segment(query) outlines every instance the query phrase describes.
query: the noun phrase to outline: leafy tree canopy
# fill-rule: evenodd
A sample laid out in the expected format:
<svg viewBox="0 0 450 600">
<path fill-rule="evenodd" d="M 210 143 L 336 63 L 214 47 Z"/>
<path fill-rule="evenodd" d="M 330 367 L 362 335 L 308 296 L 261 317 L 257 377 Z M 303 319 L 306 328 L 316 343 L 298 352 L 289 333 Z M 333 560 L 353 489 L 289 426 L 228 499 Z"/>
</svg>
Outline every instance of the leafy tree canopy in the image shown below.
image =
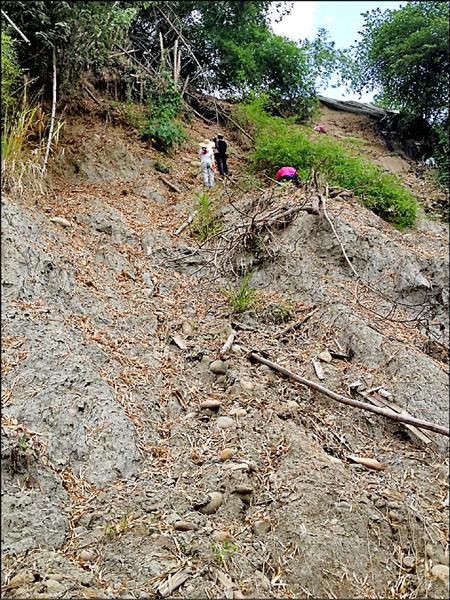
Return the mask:
<svg viewBox="0 0 450 600">
<path fill-rule="evenodd" d="M 364 89 L 381 89 L 376 101 L 388 108 L 404 111 L 416 116 L 420 116 L 429 121 L 442 120 L 448 115 L 449 77 L 449 11 L 447 2 L 434 1 L 411 1 L 399 9 L 382 11 L 378 9 L 364 14 L 365 21 L 359 43 L 353 48 L 357 69 L 347 74 L 352 82 L 353 89 L 360 92 Z"/>
<path fill-rule="evenodd" d="M 21 41 L 18 53 L 22 67 L 28 70 L 32 77 L 37 77 L 40 85 L 47 83 L 51 79 L 52 49 L 56 49 L 56 57 L 61 86 L 67 90 L 75 83 L 82 70 L 88 68 L 100 68 L 106 62 L 108 54 L 116 41 L 126 34 L 128 26 L 136 11 L 134 6 L 120 6 L 118 2 L 49 0 L 45 1 L 4 0 L 1 7 L 32 43 L 29 47 Z"/>
<path fill-rule="evenodd" d="M 219 91 L 224 95 L 234 95 L 239 98 L 254 90 L 270 91 L 272 95 L 290 103 L 293 109 L 302 112 L 315 96 L 315 84 L 317 78 L 327 79 L 335 69 L 340 56 L 328 39 L 325 31 L 321 30 L 314 41 L 305 40 L 298 44 L 271 31 L 269 21 L 269 15 L 274 3 L 257 1 L 242 2 L 236 1 L 208 2 L 180 1 L 159 5 L 154 2 L 146 2 L 137 16 L 131 32 L 131 39 L 143 59 L 157 55 L 160 51 L 160 34 L 165 48 L 171 48 L 181 32 L 189 47 L 181 43 L 182 61 L 181 75 L 185 80 L 188 76 L 199 87 L 210 93 Z M 291 3 L 276 3 L 278 7 L 278 19 L 289 13 Z"/>
</svg>

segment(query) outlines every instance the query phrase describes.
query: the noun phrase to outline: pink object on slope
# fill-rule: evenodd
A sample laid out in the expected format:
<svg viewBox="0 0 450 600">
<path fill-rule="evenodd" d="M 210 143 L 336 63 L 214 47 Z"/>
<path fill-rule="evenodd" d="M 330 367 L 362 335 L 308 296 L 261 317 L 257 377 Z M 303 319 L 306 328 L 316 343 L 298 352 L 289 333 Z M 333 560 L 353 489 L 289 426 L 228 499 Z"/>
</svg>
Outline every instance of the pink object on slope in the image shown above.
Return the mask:
<svg viewBox="0 0 450 600">
<path fill-rule="evenodd" d="M 295 168 L 291 167 L 282 167 L 277 173 L 275 177 L 275 180 L 279 180 L 280 178 L 285 176 L 290 177 L 297 175 L 297 172 Z"/>
</svg>

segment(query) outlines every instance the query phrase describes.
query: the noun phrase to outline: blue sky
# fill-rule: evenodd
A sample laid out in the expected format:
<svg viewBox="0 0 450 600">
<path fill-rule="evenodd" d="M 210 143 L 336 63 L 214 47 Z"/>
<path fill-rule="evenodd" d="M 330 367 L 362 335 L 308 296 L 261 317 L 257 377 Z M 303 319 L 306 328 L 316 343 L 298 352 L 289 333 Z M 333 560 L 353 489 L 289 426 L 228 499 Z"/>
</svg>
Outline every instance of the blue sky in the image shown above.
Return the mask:
<svg viewBox="0 0 450 600">
<path fill-rule="evenodd" d="M 389 9 L 396 9 L 406 4 L 406 2 L 390 1 L 339 1 L 310 1 L 296 1 L 290 15 L 280 23 L 272 23 L 274 33 L 285 36 L 296 41 L 306 38 L 313 38 L 319 28 L 325 28 L 329 33 L 330 39 L 335 42 L 337 48 L 343 49 L 351 46 L 358 38 L 358 32 L 362 27 L 364 20 L 360 14 L 378 8 L 382 10 Z M 373 100 L 373 93 L 364 93 L 362 97 L 354 94 L 347 94 L 344 88 L 328 88 L 319 92 L 323 95 L 338 99 L 369 101 Z"/>
</svg>

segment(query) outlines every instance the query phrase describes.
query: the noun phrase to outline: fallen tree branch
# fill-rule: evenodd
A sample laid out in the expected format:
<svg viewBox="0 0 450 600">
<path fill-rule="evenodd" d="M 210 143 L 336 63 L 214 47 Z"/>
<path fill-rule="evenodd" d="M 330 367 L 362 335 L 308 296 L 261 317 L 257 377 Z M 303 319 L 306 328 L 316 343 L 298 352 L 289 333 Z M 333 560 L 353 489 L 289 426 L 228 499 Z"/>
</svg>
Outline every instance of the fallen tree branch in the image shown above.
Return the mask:
<svg viewBox="0 0 450 600">
<path fill-rule="evenodd" d="M 102 104 L 91 91 L 87 86 L 88 85 L 84 85 L 83 87 L 90 97 L 100 106 L 102 106 Z"/>
<path fill-rule="evenodd" d="M 225 343 L 221 349 L 220 352 L 220 356 L 223 357 L 228 351 L 231 347 L 235 338 L 236 334 L 236 331 L 232 330 Z"/>
<path fill-rule="evenodd" d="M 287 333 L 288 333 L 296 329 L 306 322 L 310 317 L 318 311 L 320 307 L 315 307 L 313 310 L 294 323 L 289 325 L 280 332 L 278 333 L 273 337 L 278 338 L 284 337 Z"/>
<path fill-rule="evenodd" d="M 174 232 L 174 235 L 178 235 L 191 224 L 195 217 L 197 216 L 198 212 L 197 210 L 194 210 L 189 216 L 187 220 L 180 225 Z"/>
<path fill-rule="evenodd" d="M 278 372 L 289 379 L 316 390 L 327 396 L 345 404 L 384 416 L 393 420 L 412 425 L 420 428 L 425 429 L 450 437 L 450 433 L 449 429 L 443 426 L 395 412 L 389 409 L 385 409 L 352 399 L 337 393 L 319 384 L 304 378 L 273 362 L 241 346 L 242 349 L 248 353 L 248 357 L 250 361 L 259 363 L 265 365 Z"/>
<path fill-rule="evenodd" d="M 2 8 L 1 13 L 7 20 L 14 29 L 19 33 L 22 38 L 27 44 L 31 44 L 30 40 L 26 37 L 23 33 L 14 23 L 11 19 L 5 12 Z"/>
<path fill-rule="evenodd" d="M 160 179 L 169 187 L 174 191 L 178 193 L 181 193 L 181 191 L 177 186 L 173 184 L 168 180 L 161 175 L 160 174 Z"/>
</svg>

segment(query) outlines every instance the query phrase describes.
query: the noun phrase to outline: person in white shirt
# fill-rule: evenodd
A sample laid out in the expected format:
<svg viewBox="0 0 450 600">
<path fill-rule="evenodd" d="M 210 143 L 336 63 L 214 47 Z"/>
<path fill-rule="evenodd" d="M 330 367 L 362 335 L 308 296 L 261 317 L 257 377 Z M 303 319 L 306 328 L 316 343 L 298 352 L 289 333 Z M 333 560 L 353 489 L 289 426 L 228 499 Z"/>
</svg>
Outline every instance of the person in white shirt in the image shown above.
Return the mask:
<svg viewBox="0 0 450 600">
<path fill-rule="evenodd" d="M 204 183 L 207 188 L 213 188 L 215 183 L 214 170 L 215 166 L 214 159 L 214 153 L 213 149 L 212 144 L 209 140 L 205 140 L 199 144 L 200 148 L 199 152 L 200 158 L 200 164 L 203 177 Z"/>
</svg>

